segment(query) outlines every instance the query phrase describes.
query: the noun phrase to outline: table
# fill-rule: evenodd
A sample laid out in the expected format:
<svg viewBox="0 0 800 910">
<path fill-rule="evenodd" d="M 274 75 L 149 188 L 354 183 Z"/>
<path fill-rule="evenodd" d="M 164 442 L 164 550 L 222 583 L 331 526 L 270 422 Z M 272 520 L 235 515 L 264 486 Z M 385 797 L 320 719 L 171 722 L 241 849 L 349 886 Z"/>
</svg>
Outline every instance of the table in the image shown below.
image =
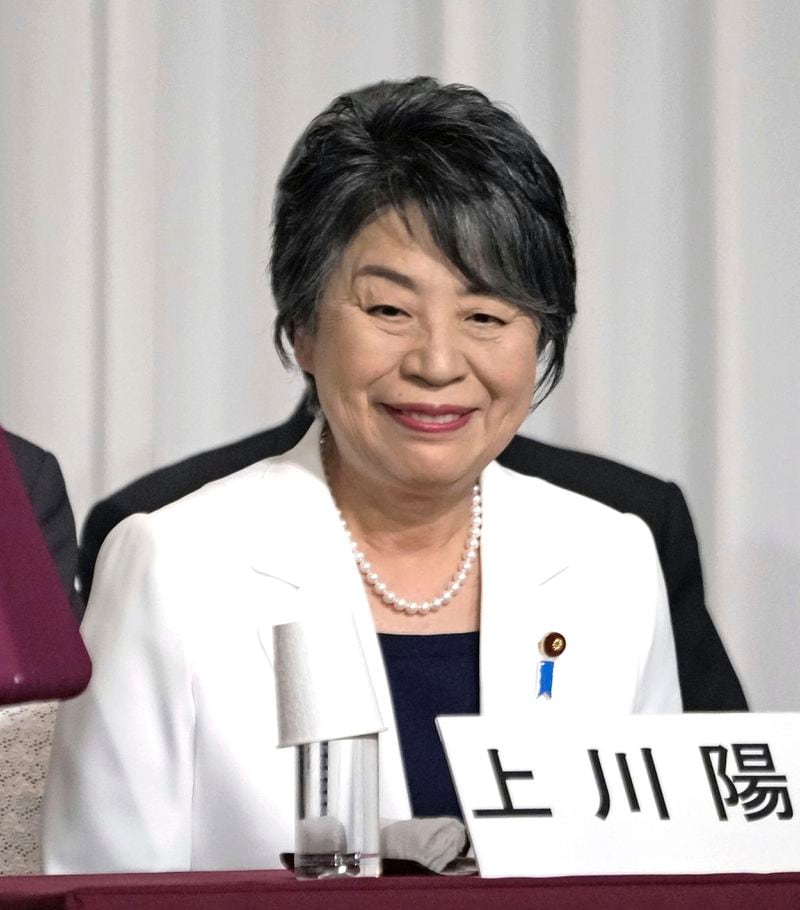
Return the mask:
<svg viewBox="0 0 800 910">
<path fill-rule="evenodd" d="M 800 873 L 758 875 L 576 877 L 537 879 L 506 879 L 452 878 L 433 876 L 387 877 L 377 879 L 298 882 L 286 871 L 255 872 L 213 872 L 62 876 L 28 876 L 0 877 L 0 910 L 211 910 L 389 910 L 412 907 L 416 910 L 476 910 L 492 906 L 498 910 L 584 910 L 619 910 L 626 907 L 653 910 L 771 910 L 800 908 Z"/>
</svg>

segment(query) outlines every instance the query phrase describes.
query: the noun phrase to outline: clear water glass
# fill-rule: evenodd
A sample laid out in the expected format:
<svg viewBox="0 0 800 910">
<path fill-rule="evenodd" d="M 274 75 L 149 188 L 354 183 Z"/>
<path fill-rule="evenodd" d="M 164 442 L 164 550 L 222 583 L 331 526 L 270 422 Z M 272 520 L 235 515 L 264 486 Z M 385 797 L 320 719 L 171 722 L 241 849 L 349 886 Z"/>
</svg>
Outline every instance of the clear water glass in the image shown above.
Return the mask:
<svg viewBox="0 0 800 910">
<path fill-rule="evenodd" d="M 297 746 L 297 806 L 294 869 L 298 879 L 317 879 L 340 876 L 361 877 L 377 877 L 381 874 L 378 796 L 378 733 Z"/>
</svg>

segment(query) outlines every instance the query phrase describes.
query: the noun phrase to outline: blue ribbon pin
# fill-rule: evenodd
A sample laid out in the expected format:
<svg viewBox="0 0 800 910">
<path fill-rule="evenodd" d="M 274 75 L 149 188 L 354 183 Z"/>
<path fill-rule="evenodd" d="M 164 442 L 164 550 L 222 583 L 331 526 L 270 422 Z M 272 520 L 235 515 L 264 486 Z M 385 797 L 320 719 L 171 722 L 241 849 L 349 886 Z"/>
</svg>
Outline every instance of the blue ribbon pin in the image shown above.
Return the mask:
<svg viewBox="0 0 800 910">
<path fill-rule="evenodd" d="M 560 632 L 550 632 L 539 642 L 539 650 L 545 659 L 539 660 L 538 674 L 539 680 L 537 698 L 543 696 L 549 699 L 552 695 L 555 659 L 561 655 L 566 647 L 566 638 Z"/>
<path fill-rule="evenodd" d="M 554 664 L 554 660 L 541 660 L 539 663 L 539 684 L 537 697 L 543 697 L 552 698 L 552 691 Z"/>
</svg>

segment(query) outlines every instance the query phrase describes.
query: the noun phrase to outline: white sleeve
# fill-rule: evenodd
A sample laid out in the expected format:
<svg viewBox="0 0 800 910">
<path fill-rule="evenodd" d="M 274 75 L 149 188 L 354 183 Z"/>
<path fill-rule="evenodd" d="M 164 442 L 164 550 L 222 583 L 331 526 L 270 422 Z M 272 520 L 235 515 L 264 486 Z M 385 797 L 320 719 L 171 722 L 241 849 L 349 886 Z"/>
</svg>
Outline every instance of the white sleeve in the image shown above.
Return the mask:
<svg viewBox="0 0 800 910">
<path fill-rule="evenodd" d="M 631 591 L 640 621 L 640 661 L 634 713 L 681 713 L 682 706 L 676 654 L 666 587 L 653 537 L 647 525 L 637 516 L 625 515 L 629 525 L 629 558 L 634 569 L 627 577 L 634 579 L 637 590 Z"/>
<path fill-rule="evenodd" d="M 151 518 L 138 514 L 122 522 L 111 534 L 101 552 L 91 599 L 81 630 L 94 665 L 90 685 L 82 695 L 60 706 L 43 808 L 42 858 L 45 873 L 73 873 L 181 870 L 190 869 L 194 712 L 187 644 L 181 613 L 180 583 L 168 559 L 161 560 Z"/>
</svg>

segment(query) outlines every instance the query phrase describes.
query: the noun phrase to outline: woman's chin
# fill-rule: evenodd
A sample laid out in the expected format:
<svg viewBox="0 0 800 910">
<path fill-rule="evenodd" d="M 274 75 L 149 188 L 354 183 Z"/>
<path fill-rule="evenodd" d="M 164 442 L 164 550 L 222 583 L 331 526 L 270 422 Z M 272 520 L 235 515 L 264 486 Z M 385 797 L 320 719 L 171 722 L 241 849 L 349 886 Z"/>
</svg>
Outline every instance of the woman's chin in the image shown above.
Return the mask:
<svg viewBox="0 0 800 910">
<path fill-rule="evenodd" d="M 397 481 L 410 490 L 416 492 L 427 492 L 444 491 L 460 486 L 471 486 L 478 478 L 481 469 L 477 467 L 471 468 L 469 464 L 462 461 L 457 462 L 428 459 L 417 459 L 412 462 L 401 464 L 396 464 L 393 473 Z"/>
</svg>

